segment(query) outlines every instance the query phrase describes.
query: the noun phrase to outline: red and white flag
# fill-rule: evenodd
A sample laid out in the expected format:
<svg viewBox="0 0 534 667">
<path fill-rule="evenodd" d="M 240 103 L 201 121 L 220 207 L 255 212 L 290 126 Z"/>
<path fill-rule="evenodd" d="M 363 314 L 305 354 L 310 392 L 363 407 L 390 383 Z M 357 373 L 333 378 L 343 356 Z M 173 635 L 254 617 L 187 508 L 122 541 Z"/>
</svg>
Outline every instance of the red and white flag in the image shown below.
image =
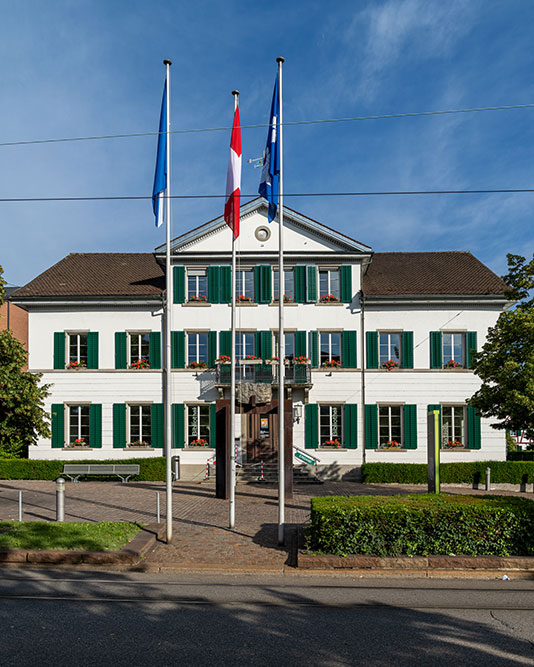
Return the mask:
<svg viewBox="0 0 534 667">
<path fill-rule="evenodd" d="M 239 237 L 240 215 L 240 194 L 241 172 L 242 153 L 241 148 L 241 133 L 239 111 L 238 105 L 236 106 L 230 145 L 230 152 L 228 165 L 226 191 L 226 199 L 224 211 L 224 218 L 226 222 L 232 230 L 235 238 Z"/>
</svg>

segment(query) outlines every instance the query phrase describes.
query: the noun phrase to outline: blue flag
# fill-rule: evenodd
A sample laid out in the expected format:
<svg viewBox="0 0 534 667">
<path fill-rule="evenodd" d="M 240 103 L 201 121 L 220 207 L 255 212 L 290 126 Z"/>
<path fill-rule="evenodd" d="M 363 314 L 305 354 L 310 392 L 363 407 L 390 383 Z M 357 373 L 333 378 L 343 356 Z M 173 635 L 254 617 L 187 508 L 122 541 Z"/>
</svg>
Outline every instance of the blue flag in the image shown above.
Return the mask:
<svg viewBox="0 0 534 667">
<path fill-rule="evenodd" d="M 157 149 L 157 156 L 152 199 L 153 201 L 153 208 L 155 216 L 155 224 L 158 228 L 163 224 L 165 203 L 164 195 L 167 185 L 167 144 L 166 140 L 167 122 L 167 88 L 165 81 L 160 118 L 159 131 Z"/>
<path fill-rule="evenodd" d="M 269 201 L 268 219 L 270 223 L 275 218 L 277 211 L 279 191 L 280 169 L 279 130 L 280 103 L 279 99 L 278 76 L 277 75 L 274 89 L 271 108 L 270 119 L 270 125 L 268 133 L 262 172 L 259 189 L 259 193 Z"/>
</svg>

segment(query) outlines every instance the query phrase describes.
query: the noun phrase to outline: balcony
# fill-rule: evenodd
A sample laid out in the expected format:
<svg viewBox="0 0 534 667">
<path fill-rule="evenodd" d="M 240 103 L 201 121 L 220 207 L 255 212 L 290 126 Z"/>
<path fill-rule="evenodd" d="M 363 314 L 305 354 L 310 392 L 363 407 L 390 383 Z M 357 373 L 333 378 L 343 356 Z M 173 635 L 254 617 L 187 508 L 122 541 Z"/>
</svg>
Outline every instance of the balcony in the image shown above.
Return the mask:
<svg viewBox="0 0 534 667">
<path fill-rule="evenodd" d="M 279 364 L 264 363 L 260 361 L 241 361 L 236 364 L 235 375 L 236 384 L 246 382 L 261 384 L 278 384 Z M 311 375 L 311 366 L 308 364 L 288 364 L 284 366 L 285 370 L 284 381 L 285 385 L 289 387 L 293 386 L 298 387 L 309 388 L 312 386 Z M 223 364 L 218 364 L 216 368 L 216 385 L 224 387 L 231 385 L 231 366 L 228 362 Z"/>
</svg>

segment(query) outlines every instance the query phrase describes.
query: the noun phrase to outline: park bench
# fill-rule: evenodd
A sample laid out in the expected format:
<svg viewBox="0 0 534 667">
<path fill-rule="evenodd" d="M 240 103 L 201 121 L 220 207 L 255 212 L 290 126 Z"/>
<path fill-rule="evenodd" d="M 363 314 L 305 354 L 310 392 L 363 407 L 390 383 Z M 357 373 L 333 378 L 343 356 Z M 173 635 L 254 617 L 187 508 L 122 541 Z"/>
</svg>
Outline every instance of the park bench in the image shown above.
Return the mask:
<svg viewBox="0 0 534 667">
<path fill-rule="evenodd" d="M 80 476 L 93 475 L 117 475 L 123 483 L 128 481 L 129 477 L 139 474 L 140 468 L 139 464 L 64 464 L 63 470 L 63 474 L 73 480 L 71 481 L 77 482 Z"/>
</svg>

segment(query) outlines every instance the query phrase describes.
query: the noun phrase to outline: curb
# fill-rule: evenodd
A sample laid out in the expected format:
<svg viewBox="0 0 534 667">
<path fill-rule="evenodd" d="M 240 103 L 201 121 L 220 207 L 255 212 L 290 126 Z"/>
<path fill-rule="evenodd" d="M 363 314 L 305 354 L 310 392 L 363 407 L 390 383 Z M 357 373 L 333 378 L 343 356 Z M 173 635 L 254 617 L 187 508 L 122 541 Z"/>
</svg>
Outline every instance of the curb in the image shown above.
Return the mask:
<svg viewBox="0 0 534 667">
<path fill-rule="evenodd" d="M 164 534 L 164 525 L 154 523 L 146 526 L 128 543 L 119 550 L 113 551 L 56 550 L 42 550 L 4 549 L 0 550 L 0 566 L 7 565 L 23 566 L 28 565 L 134 565 L 138 563 Z"/>
</svg>

